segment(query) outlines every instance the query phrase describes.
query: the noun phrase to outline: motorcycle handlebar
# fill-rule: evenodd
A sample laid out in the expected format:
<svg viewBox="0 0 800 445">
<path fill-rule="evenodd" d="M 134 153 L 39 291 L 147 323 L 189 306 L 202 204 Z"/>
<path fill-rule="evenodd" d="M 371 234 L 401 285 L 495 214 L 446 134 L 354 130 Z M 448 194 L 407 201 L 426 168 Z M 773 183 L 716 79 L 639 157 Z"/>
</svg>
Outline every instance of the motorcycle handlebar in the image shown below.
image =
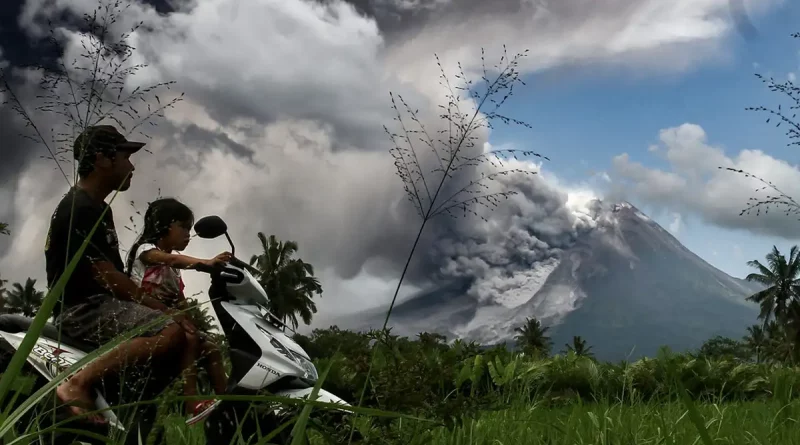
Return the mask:
<svg viewBox="0 0 800 445">
<path fill-rule="evenodd" d="M 231 269 L 225 266 L 210 266 L 201 263 L 195 266 L 195 270 L 207 273 L 213 276 L 222 276 L 226 278 L 236 279 L 242 274 L 235 269 Z M 228 263 L 229 265 L 246 270 L 252 270 L 252 268 L 242 261 L 232 257 Z"/>
<path fill-rule="evenodd" d="M 212 274 L 216 273 L 222 270 L 220 269 L 222 268 L 217 268 L 210 266 L 201 263 L 201 264 L 196 265 L 195 269 L 198 271 L 207 273 Z"/>
</svg>

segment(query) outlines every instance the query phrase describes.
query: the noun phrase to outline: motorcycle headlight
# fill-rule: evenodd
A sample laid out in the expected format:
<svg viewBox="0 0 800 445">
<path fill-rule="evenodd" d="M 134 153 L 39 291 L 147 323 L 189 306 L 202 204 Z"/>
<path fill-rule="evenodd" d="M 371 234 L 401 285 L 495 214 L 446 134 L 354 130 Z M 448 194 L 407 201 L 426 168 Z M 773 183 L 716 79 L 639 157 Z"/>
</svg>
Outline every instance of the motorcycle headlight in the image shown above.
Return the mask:
<svg viewBox="0 0 800 445">
<path fill-rule="evenodd" d="M 299 355 L 295 355 L 298 360 L 306 373 L 309 375 L 309 378 L 315 381 L 318 380 L 318 374 L 316 368 L 313 363 L 309 360 Z"/>
</svg>

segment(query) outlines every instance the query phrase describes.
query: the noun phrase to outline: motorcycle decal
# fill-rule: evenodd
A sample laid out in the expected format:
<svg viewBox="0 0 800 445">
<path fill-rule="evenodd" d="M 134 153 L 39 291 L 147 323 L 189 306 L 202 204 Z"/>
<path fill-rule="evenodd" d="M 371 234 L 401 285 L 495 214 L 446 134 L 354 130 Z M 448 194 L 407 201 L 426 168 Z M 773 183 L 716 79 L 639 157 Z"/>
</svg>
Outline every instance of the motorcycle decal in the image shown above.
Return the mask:
<svg viewBox="0 0 800 445">
<path fill-rule="evenodd" d="M 265 365 L 259 361 L 256 364 L 258 367 L 276 376 L 280 376 L 280 373 L 279 373 L 275 370 Z"/>
<path fill-rule="evenodd" d="M 69 351 L 59 348 L 56 346 L 45 345 L 36 343 L 31 351 L 44 361 L 45 366 L 51 378 L 53 378 L 73 364 L 75 362 L 62 356 L 65 352 L 69 356 Z"/>
<path fill-rule="evenodd" d="M 291 352 L 281 343 L 276 339 L 266 330 L 262 327 L 258 325 L 255 326 L 266 336 L 270 339 L 270 344 L 284 356 L 293 362 L 297 363 L 297 360 Z"/>
<path fill-rule="evenodd" d="M 271 338 L 269 343 L 283 355 L 289 359 L 294 362 L 296 362 L 296 361 L 295 357 L 291 354 L 289 350 L 287 349 L 279 342 L 274 338 Z"/>
</svg>

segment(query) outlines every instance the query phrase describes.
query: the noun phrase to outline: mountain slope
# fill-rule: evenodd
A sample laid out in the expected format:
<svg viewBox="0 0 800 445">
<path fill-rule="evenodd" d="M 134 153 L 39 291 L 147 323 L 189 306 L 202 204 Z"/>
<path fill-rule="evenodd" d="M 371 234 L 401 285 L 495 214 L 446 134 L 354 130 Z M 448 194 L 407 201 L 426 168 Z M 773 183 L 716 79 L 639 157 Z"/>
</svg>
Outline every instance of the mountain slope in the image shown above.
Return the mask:
<svg viewBox="0 0 800 445">
<path fill-rule="evenodd" d="M 489 344 L 513 340 L 514 328 L 523 324 L 526 317 L 537 317 L 550 328 L 555 350 L 559 351 L 575 335 L 580 335 L 592 345 L 598 357 L 611 360 L 654 354 L 664 344 L 678 351 L 698 347 L 714 334 L 740 338 L 748 325 L 756 323 L 757 307 L 745 301 L 745 297 L 757 291 L 758 287 L 718 270 L 687 249 L 673 236 L 630 204 L 605 204 L 598 201 L 592 206 L 597 227 L 582 235 L 555 260 L 541 265 L 534 293 L 521 303 L 513 306 L 482 303 L 470 295 L 471 280 L 467 278 L 452 281 L 407 300 L 394 309 L 390 323 L 398 334 L 413 335 L 421 331 L 432 331 Z M 386 314 L 372 312 L 359 314 L 347 324 L 357 328 L 380 327 Z"/>
<path fill-rule="evenodd" d="M 620 206 L 611 211 L 617 215 L 616 236 L 635 255 L 627 265 L 620 261 L 619 252 L 609 248 L 603 233 L 593 233 L 589 240 L 574 248 L 589 267 L 578 270 L 579 285 L 589 293 L 577 309 L 566 315 L 561 323 L 554 327 L 552 336 L 556 346 L 560 347 L 574 335 L 580 335 L 594 344 L 595 352 L 599 355 L 615 359 L 627 356 L 652 355 L 662 344 L 678 350 L 698 347 L 707 339 L 715 335 L 722 335 L 737 338 L 743 335 L 747 326 L 756 323 L 757 310 L 755 306 L 746 302 L 744 298 L 759 289 L 742 280 L 734 278 L 715 268 L 684 247 L 672 235 L 652 221 L 645 220 L 633 206 Z M 592 273 L 593 264 L 601 264 L 602 270 Z"/>
</svg>

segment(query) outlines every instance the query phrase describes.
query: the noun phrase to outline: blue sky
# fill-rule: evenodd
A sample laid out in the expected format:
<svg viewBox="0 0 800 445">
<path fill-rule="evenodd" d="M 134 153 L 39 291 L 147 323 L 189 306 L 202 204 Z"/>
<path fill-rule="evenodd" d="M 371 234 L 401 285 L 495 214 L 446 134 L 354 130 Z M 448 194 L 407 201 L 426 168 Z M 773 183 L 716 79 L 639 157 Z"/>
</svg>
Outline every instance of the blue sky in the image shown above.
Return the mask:
<svg viewBox="0 0 800 445">
<path fill-rule="evenodd" d="M 737 32 L 726 37 L 723 46 L 730 57 L 695 66 L 679 74 L 635 73 L 621 69 L 592 72 L 588 70 L 565 70 L 559 73 L 547 72 L 525 78 L 528 87 L 523 87 L 505 110 L 505 114 L 520 118 L 533 125 L 533 130 L 497 125 L 491 139 L 493 144 L 530 148 L 551 156 L 552 161 L 545 167 L 567 182 L 578 183 L 589 179 L 592 173 L 610 170 L 613 156 L 628 152 L 632 160 L 653 168 L 670 169 L 666 162 L 648 152 L 648 146 L 657 143 L 659 130 L 687 123 L 699 124 L 706 131 L 709 144 L 724 148 L 726 155 L 731 156 L 743 149 L 758 149 L 794 165 L 798 157 L 797 147 L 788 147 L 784 129 L 765 123 L 766 115 L 744 109 L 749 106 L 778 104 L 779 95 L 770 91 L 753 73 L 770 74 L 782 82 L 792 72 L 800 76 L 800 39 L 792 38 L 791 33 L 800 32 L 800 5 L 787 4 L 754 21 L 760 35 L 749 41 Z M 741 230 L 729 230 L 705 223 L 697 215 L 681 214 L 682 224 L 677 236 L 687 247 L 717 267 L 735 276 L 744 277 L 750 270 L 745 261 L 753 259 L 762 259 L 773 243 L 788 250 L 792 240 L 757 235 Z M 662 208 L 633 200 L 635 204 L 667 228 L 675 218 Z"/>
</svg>

